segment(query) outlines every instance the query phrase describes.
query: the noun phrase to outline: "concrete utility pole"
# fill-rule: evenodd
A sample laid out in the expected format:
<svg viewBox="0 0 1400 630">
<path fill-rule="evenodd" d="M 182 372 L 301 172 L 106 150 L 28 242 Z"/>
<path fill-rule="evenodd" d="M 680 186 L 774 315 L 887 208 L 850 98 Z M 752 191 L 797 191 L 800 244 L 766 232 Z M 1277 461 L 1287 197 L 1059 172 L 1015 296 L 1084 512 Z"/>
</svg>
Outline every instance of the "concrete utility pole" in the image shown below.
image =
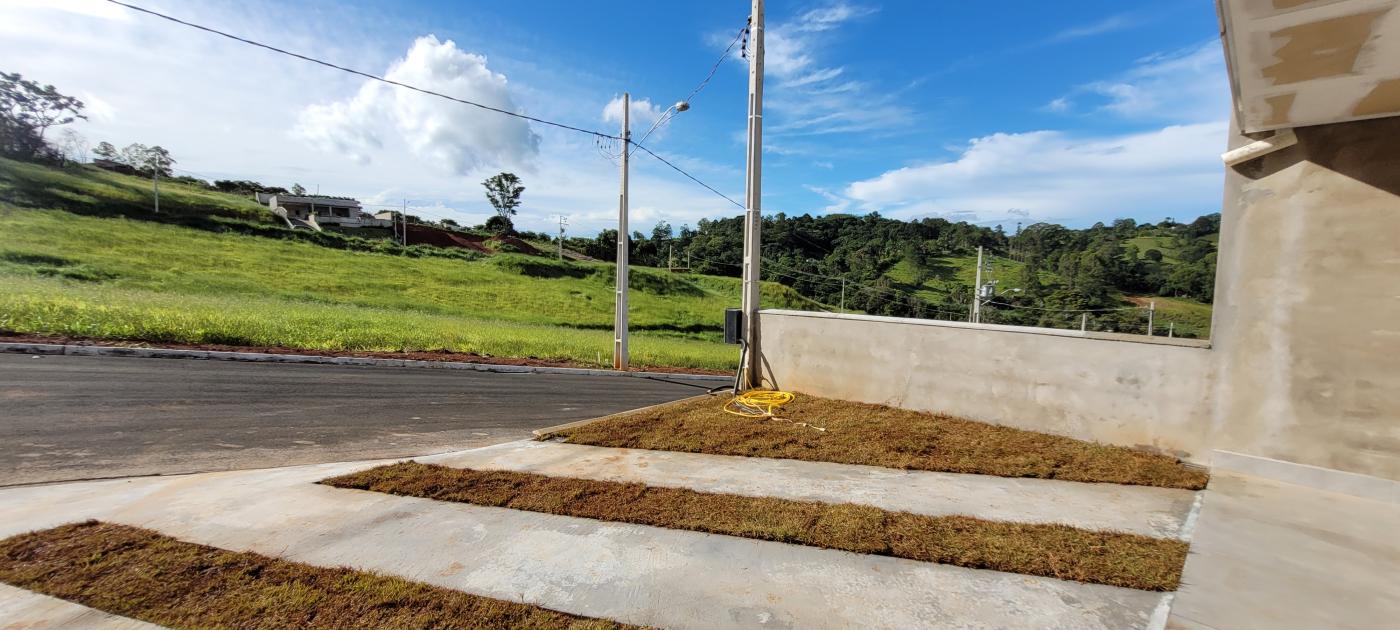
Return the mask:
<svg viewBox="0 0 1400 630">
<path fill-rule="evenodd" d="M 153 169 L 153 179 L 154 201 L 154 211 L 157 215 L 160 213 L 159 202 L 159 176 L 160 172 L 158 167 Z"/>
<path fill-rule="evenodd" d="M 558 260 L 563 261 L 563 247 L 565 232 L 565 228 L 568 224 L 568 220 L 567 217 L 563 215 L 559 215 L 558 218 L 559 227 L 558 244 Z"/>
<path fill-rule="evenodd" d="M 1148 313 L 1147 334 L 1149 336 L 1154 336 L 1155 311 L 1155 301 L 1150 301 Z"/>
<path fill-rule="evenodd" d="M 980 322 L 980 315 L 982 296 L 983 251 L 983 247 L 979 246 L 978 251 L 977 263 L 974 288 L 974 298 L 968 321 L 974 323 Z"/>
<path fill-rule="evenodd" d="M 407 232 L 408 234 L 408 226 L 406 210 L 407 206 L 406 197 L 403 201 L 403 210 L 400 215 L 403 229 L 401 240 L 401 244 L 404 246 L 408 246 Z"/>
<path fill-rule="evenodd" d="M 747 349 L 746 365 L 740 366 L 744 371 L 744 384 L 751 388 L 759 386 L 761 382 L 758 317 L 760 302 L 761 216 L 762 104 L 764 65 L 764 0 L 753 0 L 750 22 L 750 39 L 751 44 L 749 84 L 746 189 L 746 201 L 742 287 L 743 336 Z"/>
<path fill-rule="evenodd" d="M 628 202 L 630 140 L 630 93 L 624 93 L 623 98 L 621 168 L 621 187 L 619 199 L 618 230 L 615 279 L 616 283 L 613 364 L 615 370 L 626 370 L 629 364 L 628 349 L 628 267 L 629 263 Z"/>
</svg>

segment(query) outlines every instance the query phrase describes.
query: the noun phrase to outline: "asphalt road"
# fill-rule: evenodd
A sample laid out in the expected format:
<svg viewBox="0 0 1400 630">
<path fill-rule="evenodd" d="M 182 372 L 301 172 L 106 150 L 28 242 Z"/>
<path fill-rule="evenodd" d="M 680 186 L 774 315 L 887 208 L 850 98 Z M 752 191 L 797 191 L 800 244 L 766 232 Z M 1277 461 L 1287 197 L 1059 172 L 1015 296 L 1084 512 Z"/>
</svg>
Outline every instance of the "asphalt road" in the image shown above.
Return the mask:
<svg viewBox="0 0 1400 630">
<path fill-rule="evenodd" d="M 220 361 L 20 355 L 0 356 L 0 485 L 153 474 L 168 474 L 407 456 L 462 449 L 529 437 L 533 429 L 589 418 L 696 395 L 712 383 L 547 374 L 515 374 L 405 368 L 247 363 Z"/>
</svg>

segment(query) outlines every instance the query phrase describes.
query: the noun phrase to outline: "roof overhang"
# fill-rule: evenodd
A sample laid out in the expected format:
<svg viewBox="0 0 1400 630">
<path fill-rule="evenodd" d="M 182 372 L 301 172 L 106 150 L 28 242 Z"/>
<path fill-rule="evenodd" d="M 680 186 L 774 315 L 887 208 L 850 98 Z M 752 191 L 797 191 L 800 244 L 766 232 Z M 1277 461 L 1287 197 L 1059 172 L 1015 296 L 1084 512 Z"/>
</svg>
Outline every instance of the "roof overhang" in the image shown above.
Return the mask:
<svg viewBox="0 0 1400 630">
<path fill-rule="evenodd" d="M 1400 115 L 1400 9 L 1400 0 L 1217 0 L 1239 127 L 1245 133 Z"/>
</svg>

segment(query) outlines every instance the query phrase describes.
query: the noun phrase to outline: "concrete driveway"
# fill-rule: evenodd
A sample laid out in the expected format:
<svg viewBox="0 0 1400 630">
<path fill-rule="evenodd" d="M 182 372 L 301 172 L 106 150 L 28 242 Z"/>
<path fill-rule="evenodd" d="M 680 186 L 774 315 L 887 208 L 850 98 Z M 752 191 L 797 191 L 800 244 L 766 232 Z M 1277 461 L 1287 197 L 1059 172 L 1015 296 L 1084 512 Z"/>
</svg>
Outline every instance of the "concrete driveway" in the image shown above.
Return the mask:
<svg viewBox="0 0 1400 630">
<path fill-rule="evenodd" d="M 532 429 L 618 412 L 695 395 L 714 383 L 552 374 L 513 374 L 446 370 L 159 359 L 10 355 L 0 355 L 0 485 L 137 475 L 184 473 L 409 456 L 475 447 L 529 437 Z"/>
</svg>

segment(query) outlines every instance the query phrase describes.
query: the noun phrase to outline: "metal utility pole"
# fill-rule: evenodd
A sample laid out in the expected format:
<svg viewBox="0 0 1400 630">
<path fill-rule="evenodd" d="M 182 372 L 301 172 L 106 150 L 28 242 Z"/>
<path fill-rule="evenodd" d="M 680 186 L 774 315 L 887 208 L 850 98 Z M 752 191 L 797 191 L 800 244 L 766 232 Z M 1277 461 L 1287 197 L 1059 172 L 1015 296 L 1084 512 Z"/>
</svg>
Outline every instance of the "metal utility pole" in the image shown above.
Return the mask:
<svg viewBox="0 0 1400 630">
<path fill-rule="evenodd" d="M 975 323 L 980 322 L 980 316 L 982 297 L 983 250 L 983 246 L 979 246 L 978 251 L 977 263 L 974 288 L 974 292 L 972 308 L 970 312 L 969 321 Z"/>
<path fill-rule="evenodd" d="M 565 228 L 568 224 L 568 220 L 566 216 L 562 215 L 559 215 L 558 220 L 559 225 L 558 246 L 558 260 L 563 261 L 563 248 L 565 232 Z"/>
<path fill-rule="evenodd" d="M 746 343 L 746 365 L 740 366 L 744 373 L 744 384 L 751 388 L 760 386 L 761 379 L 757 313 L 760 306 L 761 212 L 762 106 L 764 63 L 764 0 L 753 0 L 750 21 L 750 40 L 752 47 L 749 57 L 750 64 L 749 83 L 746 185 L 746 201 L 742 287 L 743 337 Z"/>
<path fill-rule="evenodd" d="M 624 93 L 623 98 L 621 168 L 621 186 L 619 202 L 616 266 L 615 278 L 616 282 L 613 364 L 615 370 L 626 370 L 629 364 L 628 349 L 628 268 L 629 262 L 628 203 L 630 137 L 630 93 Z"/>
</svg>

